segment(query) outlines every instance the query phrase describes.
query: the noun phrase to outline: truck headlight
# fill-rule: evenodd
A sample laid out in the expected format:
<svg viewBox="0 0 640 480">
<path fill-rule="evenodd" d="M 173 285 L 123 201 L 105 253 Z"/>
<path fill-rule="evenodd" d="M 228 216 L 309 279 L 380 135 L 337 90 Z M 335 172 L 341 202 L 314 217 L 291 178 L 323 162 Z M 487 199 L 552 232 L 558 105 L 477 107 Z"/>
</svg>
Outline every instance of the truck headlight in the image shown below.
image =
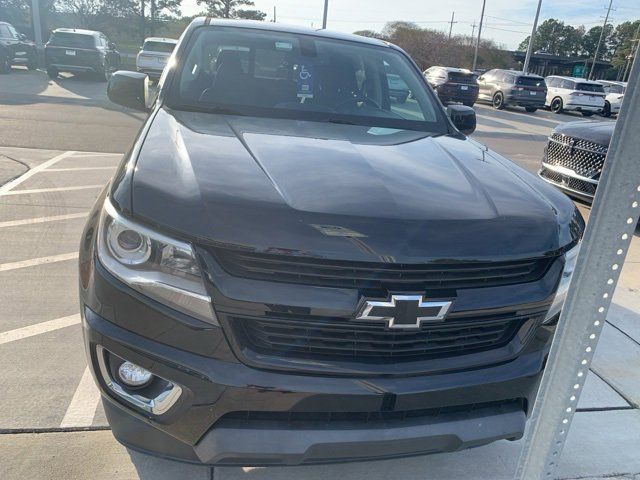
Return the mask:
<svg viewBox="0 0 640 480">
<path fill-rule="evenodd" d="M 555 297 L 545 319 L 545 323 L 551 321 L 556 315 L 560 313 L 566 298 L 569 286 L 575 267 L 578 254 L 580 249 L 581 243 L 579 243 L 574 247 L 565 253 L 565 263 L 563 271 L 556 293 Z"/>
<path fill-rule="evenodd" d="M 125 218 L 117 212 L 107 196 L 104 204 L 99 225 L 97 248 L 98 258 L 107 270 L 116 277 L 137 291 L 169 307 L 212 324 L 218 325 L 217 319 L 211 305 L 211 300 L 205 288 L 201 271 L 190 244 L 169 237 Z"/>
</svg>

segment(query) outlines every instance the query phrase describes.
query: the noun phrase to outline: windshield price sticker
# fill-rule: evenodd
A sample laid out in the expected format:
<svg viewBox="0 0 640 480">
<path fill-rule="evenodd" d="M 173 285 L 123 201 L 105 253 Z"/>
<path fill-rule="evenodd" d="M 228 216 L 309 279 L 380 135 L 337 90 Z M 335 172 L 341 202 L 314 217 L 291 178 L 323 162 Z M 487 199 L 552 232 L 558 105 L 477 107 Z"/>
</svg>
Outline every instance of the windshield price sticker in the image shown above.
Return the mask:
<svg viewBox="0 0 640 480">
<path fill-rule="evenodd" d="M 297 77 L 297 98 L 313 98 L 313 65 L 308 65 L 300 64 L 299 67 Z"/>
</svg>

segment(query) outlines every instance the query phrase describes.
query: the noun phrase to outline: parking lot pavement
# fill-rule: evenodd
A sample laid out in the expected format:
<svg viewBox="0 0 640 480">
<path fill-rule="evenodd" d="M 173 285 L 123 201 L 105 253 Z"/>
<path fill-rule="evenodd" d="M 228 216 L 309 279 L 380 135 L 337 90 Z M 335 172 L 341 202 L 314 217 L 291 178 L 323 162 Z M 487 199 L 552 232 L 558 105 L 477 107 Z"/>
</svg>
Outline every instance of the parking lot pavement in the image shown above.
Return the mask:
<svg viewBox="0 0 640 480">
<path fill-rule="evenodd" d="M 195 478 L 244 479 L 326 478 L 330 476 L 376 480 L 389 477 L 444 479 L 511 479 L 521 446 L 520 442 L 503 442 L 463 452 L 389 461 L 314 467 L 278 468 L 216 468 L 214 473 L 208 468 L 157 460 L 128 450 L 116 443 L 107 427 L 98 392 L 85 365 L 77 300 L 77 247 L 88 210 L 112 174 L 126 147 L 114 142 L 114 150 L 82 148 L 105 133 L 103 120 L 88 115 L 84 128 L 87 138 L 59 143 L 59 139 L 41 135 L 36 122 L 22 141 L 42 148 L 0 147 L 0 345 L 0 479 L 29 478 L 156 479 Z M 640 236 L 634 237 L 595 360 L 591 368 L 562 460 L 559 478 L 585 478 L 623 473 L 640 474 L 640 386 L 640 256 Z M 473 137 L 511 158 L 530 171 L 536 171 L 547 134 L 563 120 L 584 120 L 574 115 L 560 116 L 540 111 L 531 116 L 517 110 L 495 111 L 489 107 L 477 106 L 479 130 Z M 58 100 L 48 103 L 32 97 L 30 105 L 39 105 L 46 118 L 53 118 L 65 94 L 57 84 L 43 88 L 44 95 L 27 93 L 34 85 L 22 87 L 20 96 L 52 96 Z M 73 94 L 89 98 L 100 109 L 94 86 L 82 86 Z M 139 122 L 127 126 L 127 135 L 132 138 Z M 0 122 L 8 114 L 0 96 Z M 127 115 L 114 111 L 112 119 Z M 589 207 L 579 206 L 588 217 Z M 0 134 L 0 145 L 7 139 Z M 10 105 L 9 116 L 16 113 Z"/>
<path fill-rule="evenodd" d="M 86 76 L 62 75 L 59 79 L 51 80 L 44 71 L 29 71 L 25 68 L 13 68 L 9 75 L 0 75 L 0 146 L 31 147 L 49 149 L 112 152 L 125 152 L 132 142 L 145 114 L 122 108 L 108 101 L 106 94 L 106 83 L 96 81 Z M 0 161 L 0 177 L 2 174 L 2 165 Z"/>
</svg>

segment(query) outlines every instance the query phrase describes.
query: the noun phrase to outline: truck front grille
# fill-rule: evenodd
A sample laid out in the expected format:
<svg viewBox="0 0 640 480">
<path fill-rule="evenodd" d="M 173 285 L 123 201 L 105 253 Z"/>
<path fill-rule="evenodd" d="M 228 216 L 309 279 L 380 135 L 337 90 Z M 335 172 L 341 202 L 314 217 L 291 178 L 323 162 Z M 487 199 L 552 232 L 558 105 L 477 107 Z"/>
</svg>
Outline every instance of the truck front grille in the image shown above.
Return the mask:
<svg viewBox="0 0 640 480">
<path fill-rule="evenodd" d="M 213 253 L 223 269 L 234 276 L 252 279 L 342 288 L 401 290 L 406 291 L 410 290 L 476 288 L 501 286 L 536 281 L 544 275 L 555 258 L 549 257 L 509 261 L 483 262 L 440 262 L 417 264 L 354 262 L 300 256 L 267 254 L 227 249 L 215 249 Z"/>
<path fill-rule="evenodd" d="M 545 163 L 551 165 L 564 167 L 569 169 L 581 176 L 589 178 L 594 178 L 600 174 L 603 168 L 608 146 L 584 140 L 571 137 L 558 133 L 554 133 L 549 139 L 546 155 Z"/>
<path fill-rule="evenodd" d="M 509 343 L 517 333 L 523 340 L 535 326 L 540 324 L 546 312 L 547 307 L 535 311 L 492 314 L 451 314 L 446 321 L 436 324 L 423 324 L 420 328 L 403 330 L 389 329 L 384 322 L 355 322 L 345 318 L 318 317 L 283 313 L 257 317 L 233 316 L 226 317 L 242 349 L 248 349 L 259 354 L 287 357 L 323 360 L 343 360 L 375 364 L 393 361 L 416 361 L 470 354 L 500 347 Z"/>
</svg>

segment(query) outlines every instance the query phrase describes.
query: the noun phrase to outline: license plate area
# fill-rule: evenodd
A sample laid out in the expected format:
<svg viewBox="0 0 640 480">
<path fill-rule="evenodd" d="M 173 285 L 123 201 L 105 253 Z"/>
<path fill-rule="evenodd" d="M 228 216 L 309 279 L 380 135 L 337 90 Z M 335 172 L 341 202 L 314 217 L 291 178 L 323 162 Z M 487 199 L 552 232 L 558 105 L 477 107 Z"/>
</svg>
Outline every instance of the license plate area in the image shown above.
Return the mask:
<svg viewBox="0 0 640 480">
<path fill-rule="evenodd" d="M 71 56 L 76 56 L 76 51 L 74 50 L 65 50 L 65 54 Z"/>
</svg>

